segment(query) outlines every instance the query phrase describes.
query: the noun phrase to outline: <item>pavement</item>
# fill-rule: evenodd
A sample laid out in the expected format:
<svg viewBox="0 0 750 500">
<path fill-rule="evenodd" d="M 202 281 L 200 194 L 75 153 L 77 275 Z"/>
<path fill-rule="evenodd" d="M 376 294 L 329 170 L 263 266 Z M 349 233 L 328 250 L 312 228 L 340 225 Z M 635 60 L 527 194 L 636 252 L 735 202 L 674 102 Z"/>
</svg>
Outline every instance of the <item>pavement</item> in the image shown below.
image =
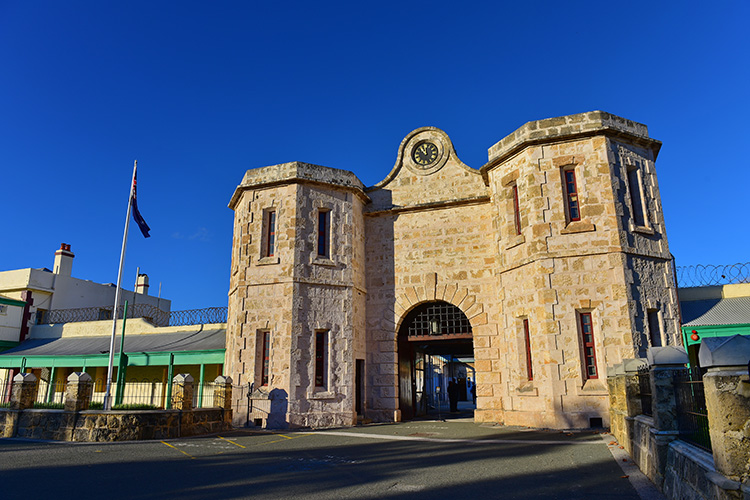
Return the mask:
<svg viewBox="0 0 750 500">
<path fill-rule="evenodd" d="M 622 453 L 609 435 L 591 431 L 575 432 L 548 431 L 474 423 L 472 419 L 457 415 L 444 420 L 428 419 L 396 424 L 377 424 L 340 429 L 300 432 L 239 430 L 212 436 L 159 441 L 111 443 L 69 443 L 0 439 L 0 491 L 3 498 L 39 498 L 74 499 L 105 498 L 152 499 L 172 498 L 189 499 L 402 499 L 423 498 L 472 499 L 599 499 L 648 500 L 662 498 L 648 480 L 621 454 L 617 460 L 612 453 Z M 625 473 L 620 462 L 630 467 Z"/>
</svg>

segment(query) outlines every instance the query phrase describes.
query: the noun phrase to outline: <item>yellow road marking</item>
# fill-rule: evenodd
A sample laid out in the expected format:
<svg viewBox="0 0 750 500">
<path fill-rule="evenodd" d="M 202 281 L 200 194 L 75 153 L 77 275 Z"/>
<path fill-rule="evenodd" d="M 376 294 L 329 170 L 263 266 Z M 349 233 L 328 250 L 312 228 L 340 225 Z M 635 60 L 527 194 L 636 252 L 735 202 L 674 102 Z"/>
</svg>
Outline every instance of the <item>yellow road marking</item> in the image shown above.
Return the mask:
<svg viewBox="0 0 750 500">
<path fill-rule="evenodd" d="M 166 442 L 162 441 L 159 441 L 162 443 L 167 446 L 176 450 L 191 458 L 191 459 L 195 459 L 195 457 L 176 447 Z"/>
<path fill-rule="evenodd" d="M 229 439 L 225 438 L 221 436 L 216 436 L 219 438 L 237 446 L 244 449 L 246 446 L 241 445 Z"/>
<path fill-rule="evenodd" d="M 281 434 L 275 434 L 282 437 L 285 439 L 280 439 L 256 444 L 253 446 L 258 446 L 266 444 L 271 444 L 281 442 L 285 442 L 285 440 L 289 440 L 296 439 L 300 437 L 308 436 L 313 434 L 300 434 L 292 437 Z"/>
</svg>

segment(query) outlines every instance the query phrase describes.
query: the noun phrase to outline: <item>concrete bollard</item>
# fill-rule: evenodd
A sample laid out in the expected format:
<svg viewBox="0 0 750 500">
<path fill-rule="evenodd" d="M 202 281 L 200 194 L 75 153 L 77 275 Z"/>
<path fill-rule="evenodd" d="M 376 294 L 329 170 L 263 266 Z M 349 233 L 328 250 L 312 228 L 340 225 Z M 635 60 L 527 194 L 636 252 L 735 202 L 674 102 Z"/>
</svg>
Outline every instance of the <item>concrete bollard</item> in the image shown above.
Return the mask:
<svg viewBox="0 0 750 500">
<path fill-rule="evenodd" d="M 185 411 L 186 410 L 192 410 L 193 406 L 193 377 L 189 374 L 177 374 L 173 380 L 173 387 L 171 403 L 172 403 L 172 408 Z"/>
<path fill-rule="evenodd" d="M 711 338 L 703 340 L 699 352 L 700 365 L 709 371 L 703 378 L 711 441 L 715 467 L 720 472 L 732 480 L 747 483 L 750 479 L 750 387 L 747 363 L 750 358 L 750 338 L 738 335 L 727 338 Z"/>
<path fill-rule="evenodd" d="M 11 399 L 9 408 L 12 410 L 23 410 L 32 408 L 36 400 L 38 388 L 38 379 L 31 373 L 18 373 L 13 379 L 13 386 Z"/>
<path fill-rule="evenodd" d="M 231 377 L 225 376 L 219 376 L 215 379 L 214 398 L 214 406 L 227 410 L 232 410 L 232 381 Z"/>
<path fill-rule="evenodd" d="M 93 382 L 91 377 L 88 373 L 82 372 L 73 372 L 67 377 L 66 396 L 64 407 L 65 411 L 78 411 L 87 410 L 90 404 L 93 386 Z"/>
</svg>

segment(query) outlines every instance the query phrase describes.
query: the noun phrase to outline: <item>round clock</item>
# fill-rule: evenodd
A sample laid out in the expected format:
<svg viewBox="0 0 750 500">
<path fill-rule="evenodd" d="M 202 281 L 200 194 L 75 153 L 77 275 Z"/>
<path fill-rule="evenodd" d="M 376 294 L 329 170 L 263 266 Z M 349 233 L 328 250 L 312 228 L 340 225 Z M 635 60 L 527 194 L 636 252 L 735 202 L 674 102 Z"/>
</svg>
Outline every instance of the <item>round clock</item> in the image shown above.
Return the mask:
<svg viewBox="0 0 750 500">
<path fill-rule="evenodd" d="M 417 144 L 413 150 L 412 155 L 413 161 L 418 165 L 424 167 L 431 165 L 438 159 L 438 149 L 436 145 L 430 142 L 425 141 Z"/>
</svg>

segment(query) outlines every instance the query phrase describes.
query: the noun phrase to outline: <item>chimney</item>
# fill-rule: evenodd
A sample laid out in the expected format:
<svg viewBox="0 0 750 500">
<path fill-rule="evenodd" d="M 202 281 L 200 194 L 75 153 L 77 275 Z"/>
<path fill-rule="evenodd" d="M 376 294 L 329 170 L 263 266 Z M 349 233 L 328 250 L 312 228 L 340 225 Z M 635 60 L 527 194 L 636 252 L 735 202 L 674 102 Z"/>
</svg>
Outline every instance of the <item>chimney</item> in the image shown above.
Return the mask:
<svg viewBox="0 0 750 500">
<path fill-rule="evenodd" d="M 72 276 L 72 263 L 75 255 L 71 252 L 71 244 L 62 243 L 60 249 L 55 252 L 55 257 L 53 271 L 56 274 L 63 276 Z"/>
<path fill-rule="evenodd" d="M 149 279 L 147 274 L 138 274 L 136 283 L 136 287 L 135 292 L 141 294 L 148 295 Z"/>
</svg>

